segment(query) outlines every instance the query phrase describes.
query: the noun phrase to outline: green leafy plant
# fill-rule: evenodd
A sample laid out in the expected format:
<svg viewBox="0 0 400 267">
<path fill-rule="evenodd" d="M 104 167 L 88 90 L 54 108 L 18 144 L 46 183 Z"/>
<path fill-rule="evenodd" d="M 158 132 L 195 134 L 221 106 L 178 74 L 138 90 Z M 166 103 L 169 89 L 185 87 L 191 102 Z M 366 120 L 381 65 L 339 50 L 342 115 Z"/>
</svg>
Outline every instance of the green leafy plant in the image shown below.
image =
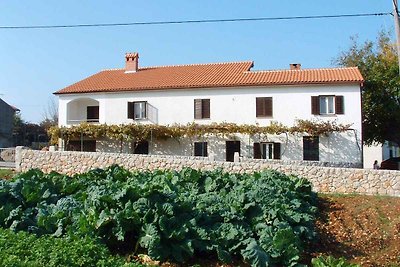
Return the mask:
<svg viewBox="0 0 400 267">
<path fill-rule="evenodd" d="M 359 265 L 357 264 L 353 264 L 346 261 L 346 259 L 342 258 L 335 258 L 331 256 L 326 257 L 320 256 L 320 257 L 312 259 L 312 266 L 315 267 L 359 267 Z"/>
<path fill-rule="evenodd" d="M 135 263 L 127 263 L 124 258 L 116 256 L 112 256 L 106 247 L 94 239 L 87 237 L 71 237 L 57 238 L 46 236 L 39 237 L 25 232 L 20 232 L 16 233 L 10 230 L 0 229 L 0 266 L 29 266 L 42 267 L 40 266 L 58 267 L 63 266 L 67 267 L 90 266 L 115 267 L 119 266 L 130 267 L 139 267 L 143 265 Z"/>
<path fill-rule="evenodd" d="M 180 171 L 131 172 L 118 166 L 112 166 L 106 169 L 97 169 L 71 177 L 55 173 L 45 174 L 37 170 L 33 170 L 20 174 L 11 181 L 0 181 L 0 227 L 27 231 L 40 235 L 49 235 L 60 237 L 71 235 L 91 236 L 100 239 L 113 251 L 132 253 L 138 253 L 145 250 L 153 260 L 164 260 L 171 259 L 178 262 L 183 262 L 199 253 L 215 255 L 223 262 L 230 262 L 235 258 L 242 257 L 253 266 L 277 265 L 294 266 L 298 264 L 304 246 L 314 238 L 315 201 L 316 197 L 311 190 L 311 185 L 307 180 L 273 171 L 267 171 L 251 174 L 232 174 L 217 170 L 203 172 L 187 168 Z"/>
</svg>

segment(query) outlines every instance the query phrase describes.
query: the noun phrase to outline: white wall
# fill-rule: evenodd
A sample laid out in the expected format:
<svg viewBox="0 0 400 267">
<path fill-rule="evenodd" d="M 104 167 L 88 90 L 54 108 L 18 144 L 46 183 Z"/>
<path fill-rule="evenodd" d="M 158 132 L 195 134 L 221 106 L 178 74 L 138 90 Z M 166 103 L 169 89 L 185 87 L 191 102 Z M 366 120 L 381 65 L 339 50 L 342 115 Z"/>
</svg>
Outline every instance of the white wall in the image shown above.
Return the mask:
<svg viewBox="0 0 400 267">
<path fill-rule="evenodd" d="M 380 165 L 383 159 L 383 148 L 381 144 L 375 144 L 371 145 L 364 145 L 363 150 L 363 167 L 366 169 L 372 169 L 374 164 L 375 160 L 377 160 L 379 165 Z"/>
<path fill-rule="evenodd" d="M 213 122 L 230 122 L 240 124 L 253 124 L 257 123 L 262 126 L 269 125 L 272 121 L 281 123 L 288 126 L 292 126 L 296 119 L 316 120 L 335 120 L 339 123 L 350 124 L 355 131 L 341 134 L 333 134 L 328 137 L 320 137 L 320 161 L 335 161 L 361 162 L 361 102 L 359 85 L 325 85 L 291 86 L 256 87 L 205 89 L 152 91 L 138 92 L 127 92 L 59 95 L 59 111 L 60 117 L 59 126 L 67 126 L 65 117 L 67 106 L 70 101 L 80 98 L 91 98 L 100 102 L 100 123 L 115 124 L 144 123 L 152 123 L 148 121 L 135 121 L 127 118 L 127 102 L 138 101 L 146 101 L 157 110 L 158 123 L 164 125 L 177 123 L 182 124 L 193 122 L 201 124 L 207 124 Z M 320 95 L 344 95 L 344 115 L 330 115 L 324 116 L 311 114 L 311 96 Z M 302 136 L 291 136 L 287 140 L 284 136 L 282 151 L 286 150 L 285 158 L 293 160 L 302 160 Z M 256 118 L 256 97 L 273 97 L 273 118 Z M 194 101 L 198 98 L 210 98 L 210 119 L 194 120 Z M 180 155 L 189 148 L 179 149 L 175 145 L 171 147 L 167 142 L 177 142 L 171 139 L 153 151 L 161 151 L 160 148 Z M 224 144 L 218 146 L 218 154 L 224 154 L 225 149 Z M 249 147 L 244 147 L 241 151 L 248 151 Z M 242 146 L 247 142 L 243 141 Z"/>
</svg>

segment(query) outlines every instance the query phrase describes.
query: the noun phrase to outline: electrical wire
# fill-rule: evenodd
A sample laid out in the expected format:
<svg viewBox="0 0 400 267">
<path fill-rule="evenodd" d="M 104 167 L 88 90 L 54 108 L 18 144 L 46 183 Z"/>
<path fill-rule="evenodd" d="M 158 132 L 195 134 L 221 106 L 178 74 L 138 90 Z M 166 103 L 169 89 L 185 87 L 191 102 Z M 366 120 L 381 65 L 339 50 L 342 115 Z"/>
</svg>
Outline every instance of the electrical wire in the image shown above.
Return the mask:
<svg viewBox="0 0 400 267">
<path fill-rule="evenodd" d="M 362 17 L 381 16 L 392 15 L 392 12 L 384 12 L 380 13 L 366 13 L 350 14 L 328 15 L 300 16 L 276 17 L 269 17 L 247 18 L 218 19 L 187 20 L 173 21 L 160 21 L 138 22 L 116 23 L 107 23 L 85 24 L 54 25 L 43 25 L 21 26 L 0 26 L 0 30 L 30 29 L 46 29 L 69 28 L 94 27 L 106 27 L 129 26 L 158 25 L 179 24 L 209 23 L 237 22 L 267 21 L 286 20 L 316 19 L 344 18 L 357 17 Z"/>
</svg>

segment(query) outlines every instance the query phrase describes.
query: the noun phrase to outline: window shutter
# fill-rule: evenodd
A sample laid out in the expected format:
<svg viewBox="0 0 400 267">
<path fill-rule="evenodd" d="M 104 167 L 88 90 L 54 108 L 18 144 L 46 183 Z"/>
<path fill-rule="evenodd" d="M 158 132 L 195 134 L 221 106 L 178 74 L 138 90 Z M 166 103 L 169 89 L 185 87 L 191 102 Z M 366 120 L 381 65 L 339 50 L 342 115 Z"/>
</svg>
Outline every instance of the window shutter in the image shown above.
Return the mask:
<svg viewBox="0 0 400 267">
<path fill-rule="evenodd" d="M 335 96 L 335 113 L 338 114 L 344 114 L 344 97 L 342 96 Z"/>
<path fill-rule="evenodd" d="M 274 153 L 273 158 L 276 159 L 281 159 L 281 143 L 274 143 L 274 151 L 273 149 Z"/>
<path fill-rule="evenodd" d="M 208 155 L 208 153 L 207 142 L 203 142 L 203 147 L 202 156 L 207 157 Z"/>
<path fill-rule="evenodd" d="M 265 103 L 264 98 L 256 98 L 256 117 L 261 117 L 266 116 L 265 113 Z"/>
<path fill-rule="evenodd" d="M 260 143 L 254 143 L 253 145 L 254 159 L 261 159 L 261 147 Z"/>
<path fill-rule="evenodd" d="M 311 112 L 313 115 L 317 115 L 320 114 L 319 99 L 319 97 L 317 96 L 311 96 Z"/>
<path fill-rule="evenodd" d="M 210 99 L 202 99 L 202 118 L 210 118 Z"/>
<path fill-rule="evenodd" d="M 127 115 L 128 118 L 130 119 L 134 119 L 134 103 L 132 102 L 128 102 Z"/>
<path fill-rule="evenodd" d="M 197 119 L 201 119 L 202 117 L 202 99 L 195 99 L 194 102 L 194 118 Z"/>
<path fill-rule="evenodd" d="M 273 106 L 272 97 L 266 97 L 265 100 L 265 116 L 268 116 L 272 117 L 273 115 Z"/>
</svg>

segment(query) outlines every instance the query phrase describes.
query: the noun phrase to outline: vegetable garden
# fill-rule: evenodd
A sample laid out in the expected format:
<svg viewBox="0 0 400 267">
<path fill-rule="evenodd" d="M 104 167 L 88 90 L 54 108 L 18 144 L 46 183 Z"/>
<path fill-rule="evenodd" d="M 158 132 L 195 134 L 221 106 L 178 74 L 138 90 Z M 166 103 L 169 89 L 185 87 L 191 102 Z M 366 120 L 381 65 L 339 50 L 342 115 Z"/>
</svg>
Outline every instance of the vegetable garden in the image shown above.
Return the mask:
<svg viewBox="0 0 400 267">
<path fill-rule="evenodd" d="M 315 238 L 314 225 L 316 214 L 316 195 L 312 192 L 310 183 L 304 179 L 271 171 L 249 174 L 229 174 L 219 170 L 202 172 L 188 168 L 178 171 L 131 172 L 118 166 L 112 166 L 106 169 L 97 169 L 71 177 L 55 173 L 45 174 L 38 170 L 32 170 L 19 174 L 11 180 L 0 180 L 0 266 L 19 259 L 22 266 L 86 266 L 138 266 L 133 262 L 128 263 L 121 255 L 132 257 L 143 252 L 155 260 L 183 263 L 197 257 L 210 257 L 226 263 L 243 261 L 252 266 L 300 266 L 305 247 Z M 31 244 L 32 252 L 23 251 L 27 241 Z M 5 249 L 15 245 L 18 251 L 13 254 Z M 100 251 L 96 256 L 79 258 L 79 255 L 92 255 L 93 251 Z"/>
</svg>

